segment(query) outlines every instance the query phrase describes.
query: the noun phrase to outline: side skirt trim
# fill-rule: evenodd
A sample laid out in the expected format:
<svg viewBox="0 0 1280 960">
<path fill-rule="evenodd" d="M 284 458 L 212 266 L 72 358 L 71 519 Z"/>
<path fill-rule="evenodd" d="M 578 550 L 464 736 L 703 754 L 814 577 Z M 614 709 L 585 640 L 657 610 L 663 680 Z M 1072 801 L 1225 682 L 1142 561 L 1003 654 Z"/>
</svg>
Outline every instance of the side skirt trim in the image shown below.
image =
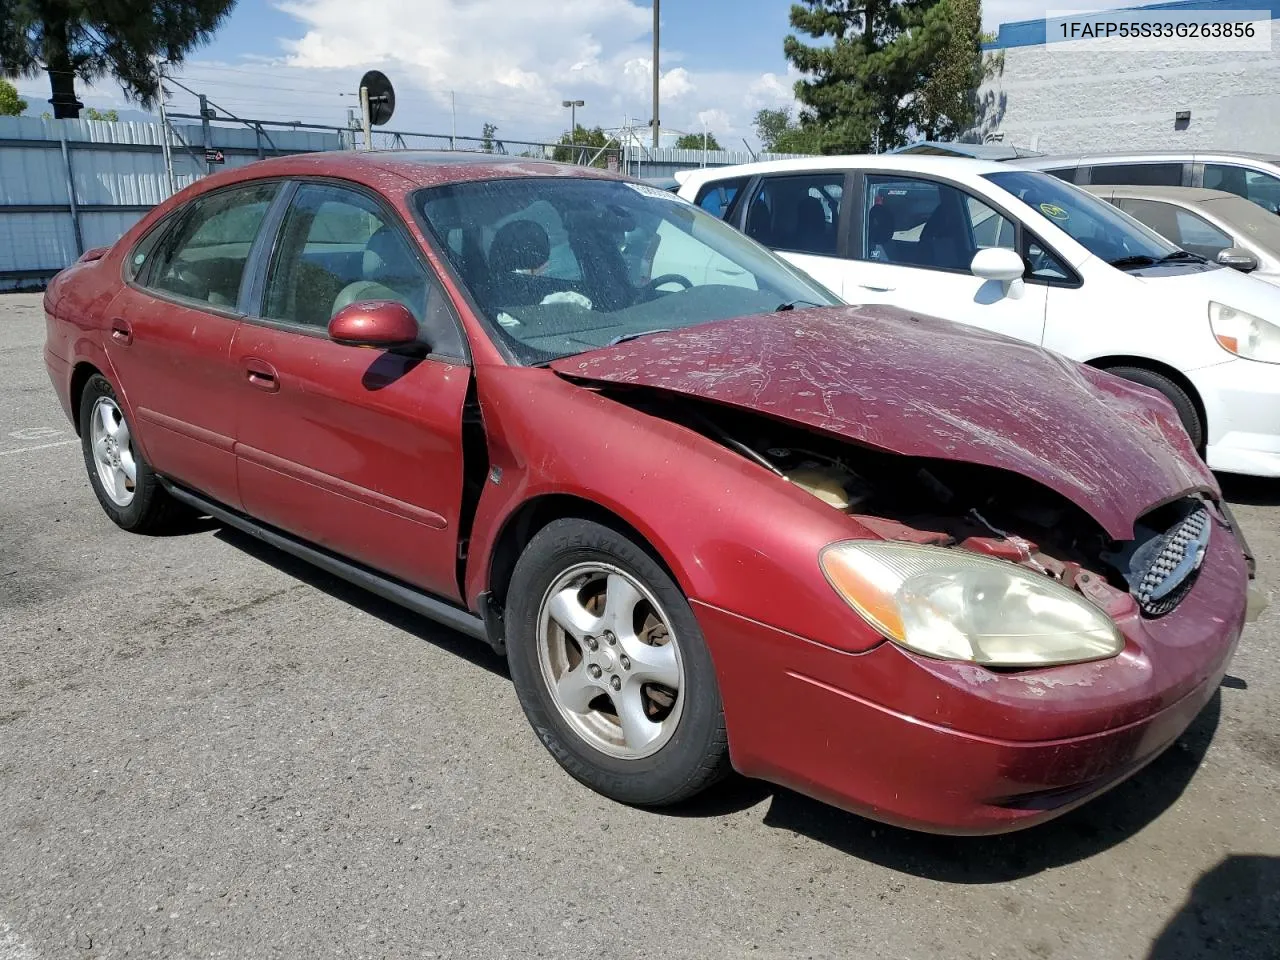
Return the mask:
<svg viewBox="0 0 1280 960">
<path fill-rule="evenodd" d="M 285 552 L 304 560 L 330 573 L 423 616 L 479 640 L 491 643 L 484 620 L 464 609 L 442 600 L 402 582 L 346 560 L 336 555 L 275 529 L 162 478 L 160 483 L 171 496 L 197 510 Z"/>
</svg>

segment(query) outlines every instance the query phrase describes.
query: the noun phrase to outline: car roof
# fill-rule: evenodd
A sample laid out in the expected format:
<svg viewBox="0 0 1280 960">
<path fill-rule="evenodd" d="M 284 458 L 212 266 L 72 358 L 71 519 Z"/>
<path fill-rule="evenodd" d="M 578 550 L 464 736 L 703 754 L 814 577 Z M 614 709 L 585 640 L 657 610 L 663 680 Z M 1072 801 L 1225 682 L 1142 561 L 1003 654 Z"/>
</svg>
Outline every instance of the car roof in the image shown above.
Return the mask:
<svg viewBox="0 0 1280 960">
<path fill-rule="evenodd" d="M 224 183 L 264 177 L 299 176 L 332 176 L 373 186 L 389 187 L 386 176 L 391 173 L 400 181 L 393 186 L 402 190 L 406 180 L 412 186 L 434 186 L 469 181 L 517 177 L 578 177 L 598 179 L 623 179 L 620 175 L 597 168 L 538 159 L 495 154 L 454 151 L 328 151 L 278 157 L 260 161 L 219 174 L 202 182 Z"/>
<path fill-rule="evenodd" d="M 988 160 L 1005 160 L 1022 157 L 1035 157 L 1042 156 L 1041 152 L 1001 143 L 969 143 L 930 141 L 920 141 L 915 143 L 893 149 L 889 153 L 896 155 L 923 155 L 958 156 Z"/>
<path fill-rule="evenodd" d="M 1134 199 L 1147 199 L 1186 204 L 1203 203 L 1212 200 L 1233 199 L 1244 199 L 1226 191 L 1200 188 L 1165 186 L 1097 185 L 1081 185 L 1083 189 L 1095 194 Z"/>
<path fill-rule="evenodd" d="M 1127 162 L 1170 161 L 1188 162 L 1210 160 L 1249 160 L 1275 165 L 1280 164 L 1280 155 L 1257 152 L 1235 151 L 1196 150 L 1189 151 L 1106 151 L 1040 155 L 1033 157 L 1025 157 L 1010 161 L 1016 165 L 1038 168 L 1050 168 L 1060 165 Z"/>
<path fill-rule="evenodd" d="M 686 184 L 761 174 L 856 169 L 870 169 L 907 173 L 936 174 L 950 177 L 963 176 L 974 177 L 1008 170 L 1005 165 L 994 161 L 952 156 L 917 154 L 885 153 L 876 154 L 816 156 L 757 162 L 725 167 L 709 167 L 687 172 L 682 181 Z"/>
</svg>

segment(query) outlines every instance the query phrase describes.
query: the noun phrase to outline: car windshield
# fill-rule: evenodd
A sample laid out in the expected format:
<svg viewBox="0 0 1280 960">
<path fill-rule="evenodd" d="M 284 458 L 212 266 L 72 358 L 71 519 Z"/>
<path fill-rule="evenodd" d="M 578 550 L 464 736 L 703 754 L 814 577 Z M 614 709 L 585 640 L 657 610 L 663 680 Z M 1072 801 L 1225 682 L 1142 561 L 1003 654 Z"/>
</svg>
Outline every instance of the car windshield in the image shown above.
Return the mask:
<svg viewBox="0 0 1280 960">
<path fill-rule="evenodd" d="M 1031 171 L 1011 171 L 983 175 L 990 181 L 1030 206 L 1096 256 L 1121 268 L 1136 268 L 1160 261 L 1179 251 L 1176 246 L 1107 203 L 1049 174 Z"/>
<path fill-rule="evenodd" d="M 1273 254 L 1280 254 L 1280 219 L 1263 208 L 1245 199 L 1233 196 L 1212 199 L 1204 202 L 1204 208 L 1208 211 L 1217 214 L 1239 234 L 1258 244 Z"/>
<path fill-rule="evenodd" d="M 429 188 L 416 196 L 424 217 L 495 334 L 520 363 L 536 364 L 655 332 L 796 306 L 837 304 L 834 295 L 728 225 L 671 194 L 644 184 L 584 177 L 504 178 Z"/>
</svg>

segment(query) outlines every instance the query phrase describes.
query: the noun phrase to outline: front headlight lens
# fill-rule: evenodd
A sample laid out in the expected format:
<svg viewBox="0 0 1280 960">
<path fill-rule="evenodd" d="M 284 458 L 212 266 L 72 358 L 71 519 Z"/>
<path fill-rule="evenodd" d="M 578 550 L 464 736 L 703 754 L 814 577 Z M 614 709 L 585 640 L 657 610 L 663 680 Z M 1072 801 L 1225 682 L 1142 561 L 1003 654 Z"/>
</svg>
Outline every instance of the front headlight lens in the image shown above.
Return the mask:
<svg viewBox="0 0 1280 960">
<path fill-rule="evenodd" d="M 991 666 L 1028 667 L 1088 661 L 1114 656 L 1123 649 L 1124 641 L 1113 621 L 1094 604 L 1041 574 L 1001 561 L 958 550 L 893 542 L 845 541 L 825 547 L 819 560 L 830 583 L 852 608 L 891 641 L 923 655 L 939 659 L 968 661 Z"/>
<path fill-rule="evenodd" d="M 1210 301 L 1208 309 L 1211 328 L 1216 339 L 1223 348 L 1240 357 L 1265 362 L 1280 363 L 1280 327 L 1256 316 L 1218 302 Z"/>
</svg>

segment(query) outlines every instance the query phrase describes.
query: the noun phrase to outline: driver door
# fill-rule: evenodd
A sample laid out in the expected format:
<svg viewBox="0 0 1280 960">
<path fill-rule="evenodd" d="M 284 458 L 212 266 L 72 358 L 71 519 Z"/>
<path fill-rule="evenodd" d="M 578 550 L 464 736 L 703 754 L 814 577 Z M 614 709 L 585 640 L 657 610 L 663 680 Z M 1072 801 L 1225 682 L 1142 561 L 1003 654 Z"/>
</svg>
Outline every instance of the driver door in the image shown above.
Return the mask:
<svg viewBox="0 0 1280 960">
<path fill-rule="evenodd" d="M 298 186 L 279 228 L 257 316 L 245 317 L 231 345 L 231 357 L 240 374 L 236 400 L 236 456 L 241 499 L 249 515 L 447 599 L 459 599 L 456 564 L 462 489 L 462 410 L 471 376 L 462 339 L 449 302 L 396 213 L 370 193 L 329 183 L 305 182 Z M 425 347 L 419 352 L 393 352 L 339 344 L 328 338 L 327 325 L 333 314 L 356 300 L 396 299 L 406 304 L 419 320 Z"/>
<path fill-rule="evenodd" d="M 844 299 L 851 303 L 882 303 L 963 323 L 1040 345 L 1043 338 L 1047 297 L 1045 284 L 1024 281 L 1007 288 L 1002 282 L 975 277 L 968 267 L 978 250 L 991 247 L 1016 249 L 1017 224 L 977 197 L 945 181 L 874 173 L 864 178 L 862 232 L 857 248 L 859 261 L 844 288 Z"/>
</svg>

